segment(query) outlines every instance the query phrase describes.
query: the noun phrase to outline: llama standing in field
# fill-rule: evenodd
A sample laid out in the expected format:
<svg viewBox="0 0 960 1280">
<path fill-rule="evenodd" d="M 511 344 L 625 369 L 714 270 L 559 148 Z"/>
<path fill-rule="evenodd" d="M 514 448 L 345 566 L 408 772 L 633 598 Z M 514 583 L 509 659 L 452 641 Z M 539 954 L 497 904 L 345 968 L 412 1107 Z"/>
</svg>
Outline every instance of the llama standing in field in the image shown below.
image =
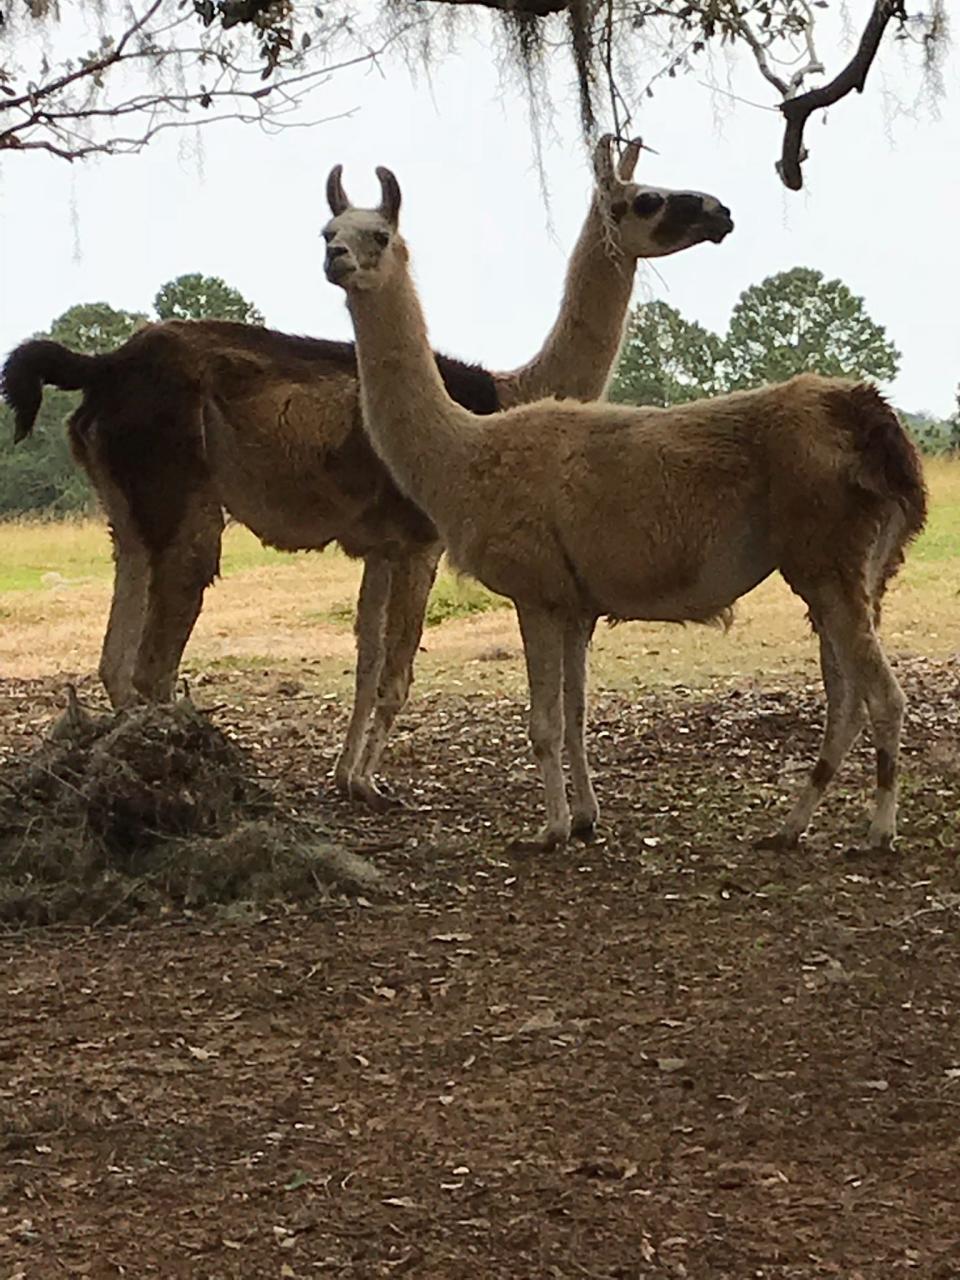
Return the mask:
<svg viewBox="0 0 960 1280">
<path fill-rule="evenodd" d="M 327 279 L 345 289 L 355 332 L 363 411 L 373 443 L 401 490 L 431 517 L 455 565 L 514 602 L 521 628 L 530 687 L 530 737 L 545 789 L 546 827 L 539 844 L 548 848 L 593 831 L 598 812 L 584 747 L 586 650 L 598 617 L 700 622 L 726 615 L 734 602 L 777 568 L 807 604 L 818 634 L 828 706 L 821 756 L 776 841 L 795 845 L 868 713 L 876 746 L 877 788 L 869 838 L 874 847 L 889 847 L 895 836 L 897 766 L 904 698 L 875 634 L 881 595 L 908 542 L 925 521 L 925 490 L 918 457 L 894 413 L 871 386 L 806 374 L 777 385 L 662 410 L 545 400 L 484 419 L 450 400 L 437 373 L 398 225 L 400 190 L 390 170 L 378 169 L 383 199 L 376 210 L 354 209 L 344 196 L 339 165 L 330 174 L 327 191 L 333 217 L 325 230 Z M 572 825 L 561 760 L 565 741 L 573 793 Z"/>
<path fill-rule="evenodd" d="M 68 428 L 74 455 L 87 473 L 110 519 L 115 555 L 114 596 L 100 663 L 100 675 L 115 706 L 171 697 L 182 653 L 200 611 L 204 592 L 218 572 L 224 509 L 267 543 L 283 550 L 320 549 L 333 540 L 365 563 L 356 619 L 357 657 L 354 709 L 334 776 L 340 790 L 379 807 L 386 802 L 373 777 L 392 722 L 407 698 L 428 599 L 441 549 L 430 521 L 399 493 L 363 433 L 353 345 L 312 340 L 242 325 L 200 320 L 150 325 L 109 356 L 84 356 L 51 342 L 27 342 L 11 354 L 4 372 L 4 394 L 16 413 L 18 439 L 30 433 L 45 383 L 85 392 Z M 548 395 L 588 399 L 602 395 L 619 350 L 637 260 L 675 253 L 705 241 L 720 242 L 732 228 L 729 210 L 713 196 L 637 185 L 632 179 L 641 143 L 629 143 L 615 169 L 610 138 L 603 139 L 595 152 L 596 190 L 571 259 L 559 315 L 540 352 L 520 370 L 495 374 L 439 356 L 440 375 L 451 396 L 478 415 Z"/>
</svg>

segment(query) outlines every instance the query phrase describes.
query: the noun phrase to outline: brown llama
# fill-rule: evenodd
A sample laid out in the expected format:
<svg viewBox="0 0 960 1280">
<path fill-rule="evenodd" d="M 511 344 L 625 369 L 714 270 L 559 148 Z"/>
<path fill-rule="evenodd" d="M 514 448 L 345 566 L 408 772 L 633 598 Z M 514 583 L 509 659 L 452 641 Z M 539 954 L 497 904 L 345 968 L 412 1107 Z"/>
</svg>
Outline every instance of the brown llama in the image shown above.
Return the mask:
<svg viewBox="0 0 960 1280">
<path fill-rule="evenodd" d="M 736 600 L 777 569 L 807 605 L 819 638 L 828 712 L 820 758 L 774 843 L 794 846 L 868 714 L 876 748 L 877 786 L 869 839 L 872 847 L 889 848 L 895 838 L 897 769 L 904 697 L 876 636 L 879 605 L 885 585 L 902 561 L 904 545 L 924 526 L 927 495 L 917 454 L 896 416 L 872 386 L 806 373 L 785 383 L 664 409 L 544 400 L 482 419 L 450 399 L 437 372 L 398 224 L 400 189 L 391 171 L 378 168 L 383 200 L 376 210 L 356 209 L 345 199 L 339 165 L 330 174 L 327 191 L 333 217 L 325 229 L 327 278 L 344 289 L 355 332 L 363 411 L 374 446 L 404 492 L 432 519 L 455 565 L 515 603 L 523 640 L 530 690 L 530 738 L 546 792 L 546 826 L 538 846 L 551 847 L 593 831 L 599 813 L 584 748 L 586 651 L 598 617 L 700 622 L 726 616 Z M 564 743 L 573 787 L 572 823 L 563 774 Z"/>
<path fill-rule="evenodd" d="M 18 439 L 30 433 L 45 383 L 85 392 L 68 428 L 74 455 L 89 477 L 110 520 L 115 556 L 114 594 L 99 670 L 114 706 L 171 697 L 182 653 L 201 609 L 204 592 L 218 573 L 224 509 L 266 543 L 284 550 L 319 549 L 334 541 L 365 564 L 356 617 L 356 686 L 352 715 L 334 775 L 340 790 L 378 806 L 386 803 L 373 778 L 393 720 L 405 703 L 441 548 L 429 519 L 398 491 L 363 433 L 353 345 L 318 341 L 235 324 L 202 321 L 163 323 L 144 328 L 110 356 L 84 357 L 51 342 L 27 342 L 10 355 L 4 373 L 4 394 L 16 413 Z M 493 374 L 442 356 L 436 360 L 449 395 L 477 415 L 551 394 L 587 399 L 602 395 L 619 350 L 637 260 L 674 253 L 704 241 L 721 241 L 732 228 L 729 212 L 714 196 L 637 185 L 631 180 L 642 144 L 629 144 L 615 169 L 610 139 L 603 139 L 595 154 L 596 188 L 571 260 L 559 315 L 538 355 L 517 371 Z"/>
</svg>

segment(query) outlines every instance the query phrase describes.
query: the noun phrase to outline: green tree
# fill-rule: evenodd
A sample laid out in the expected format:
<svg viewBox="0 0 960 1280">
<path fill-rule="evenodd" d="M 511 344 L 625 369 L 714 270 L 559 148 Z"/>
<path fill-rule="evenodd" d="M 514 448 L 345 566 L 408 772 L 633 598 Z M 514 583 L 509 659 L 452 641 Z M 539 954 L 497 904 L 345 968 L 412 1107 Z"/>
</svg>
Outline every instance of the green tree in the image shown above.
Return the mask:
<svg viewBox="0 0 960 1280">
<path fill-rule="evenodd" d="M 216 319 L 258 325 L 264 324 L 264 317 L 255 305 L 249 302 L 236 290 L 219 277 L 205 276 L 199 273 L 188 273 L 180 276 L 162 286 L 154 300 L 154 308 L 160 320 L 178 319 L 185 320 Z"/>
<path fill-rule="evenodd" d="M 838 279 L 825 280 L 821 271 L 798 267 L 770 277 L 743 292 L 734 308 L 725 344 L 731 389 L 746 388 L 784 380 L 801 371 L 874 378 L 884 383 L 897 376 L 900 353 L 887 337 L 884 328 L 868 316 L 863 301 Z"/>
<path fill-rule="evenodd" d="M 960 385 L 958 385 L 956 395 L 956 405 L 954 413 L 946 422 L 948 444 L 948 448 L 952 451 L 960 451 Z"/>
<path fill-rule="evenodd" d="M 8 447 L 0 449 L 0 516 L 42 511 L 51 514 L 64 514 L 81 511 L 91 506 L 93 501 L 84 473 L 73 463 L 63 423 L 77 405 L 80 395 L 47 388 L 32 436 L 14 451 Z M 86 354 L 99 354 L 111 350 L 124 341 L 147 320 L 147 316 L 114 309 L 104 302 L 73 306 L 53 321 L 46 334 L 36 335 L 52 338 Z M 8 441 L 13 435 L 13 416 L 4 405 L 0 410 L 0 431 Z"/>
<path fill-rule="evenodd" d="M 116 309 L 104 302 L 77 304 L 70 308 L 53 321 L 46 336 L 64 344 L 74 350 L 93 355 L 102 354 L 113 350 L 124 342 L 138 329 L 150 321 L 146 314 Z"/>
<path fill-rule="evenodd" d="M 714 394 L 723 389 L 723 344 L 717 336 L 697 323 L 688 321 L 674 308 L 660 300 L 636 306 L 631 314 L 618 366 L 610 391 L 610 399 L 617 402 L 645 405 L 668 406 Z"/>
</svg>

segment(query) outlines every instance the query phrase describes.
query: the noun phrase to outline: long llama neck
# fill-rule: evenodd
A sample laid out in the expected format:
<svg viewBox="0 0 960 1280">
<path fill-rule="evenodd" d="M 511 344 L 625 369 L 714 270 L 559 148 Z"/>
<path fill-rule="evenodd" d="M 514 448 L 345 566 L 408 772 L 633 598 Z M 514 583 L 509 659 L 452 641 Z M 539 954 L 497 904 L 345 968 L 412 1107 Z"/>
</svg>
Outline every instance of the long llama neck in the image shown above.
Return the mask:
<svg viewBox="0 0 960 1280">
<path fill-rule="evenodd" d="M 470 459 L 472 416 L 449 398 L 435 363 L 419 298 L 405 265 L 398 261 L 386 281 L 375 290 L 348 293 L 348 305 L 354 326 L 364 422 L 374 447 L 401 489 L 444 531 L 458 510 L 451 494 Z"/>
<path fill-rule="evenodd" d="M 496 375 L 501 403 L 504 407 L 548 396 L 586 400 L 601 398 L 609 382 L 620 347 L 633 286 L 634 263 L 611 245 L 598 200 L 595 196 L 569 263 L 559 314 L 539 353 L 517 371 Z"/>
</svg>

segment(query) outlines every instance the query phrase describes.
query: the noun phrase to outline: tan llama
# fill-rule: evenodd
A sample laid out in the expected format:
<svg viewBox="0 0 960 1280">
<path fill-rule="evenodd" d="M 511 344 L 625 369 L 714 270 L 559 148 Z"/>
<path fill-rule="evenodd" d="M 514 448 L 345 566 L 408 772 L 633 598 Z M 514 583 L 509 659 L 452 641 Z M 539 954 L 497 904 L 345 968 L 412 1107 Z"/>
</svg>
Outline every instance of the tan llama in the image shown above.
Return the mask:
<svg viewBox="0 0 960 1280">
<path fill-rule="evenodd" d="M 436 370 L 398 222 L 401 190 L 389 169 L 377 169 L 383 196 L 378 209 L 356 209 L 347 202 L 338 165 L 330 174 L 327 191 L 333 218 L 325 229 L 327 278 L 345 290 L 355 333 L 363 410 L 373 444 L 401 489 L 433 520 L 454 564 L 515 603 L 523 640 L 530 690 L 530 737 L 545 789 L 546 827 L 538 844 L 548 848 L 593 831 L 598 814 L 584 743 L 586 651 L 598 617 L 699 622 L 723 616 L 740 597 L 777 569 L 808 605 L 819 638 L 828 712 L 820 758 L 775 842 L 795 844 L 868 714 L 876 747 L 877 785 L 869 841 L 885 849 L 895 838 L 897 769 L 904 699 L 874 629 L 884 586 L 902 561 L 903 548 L 924 524 L 926 495 L 918 458 L 896 416 L 872 386 L 808 374 L 777 385 L 662 410 L 546 400 L 482 418 L 451 401 Z M 565 743 L 573 789 L 572 824 L 562 768 Z"/>
</svg>

